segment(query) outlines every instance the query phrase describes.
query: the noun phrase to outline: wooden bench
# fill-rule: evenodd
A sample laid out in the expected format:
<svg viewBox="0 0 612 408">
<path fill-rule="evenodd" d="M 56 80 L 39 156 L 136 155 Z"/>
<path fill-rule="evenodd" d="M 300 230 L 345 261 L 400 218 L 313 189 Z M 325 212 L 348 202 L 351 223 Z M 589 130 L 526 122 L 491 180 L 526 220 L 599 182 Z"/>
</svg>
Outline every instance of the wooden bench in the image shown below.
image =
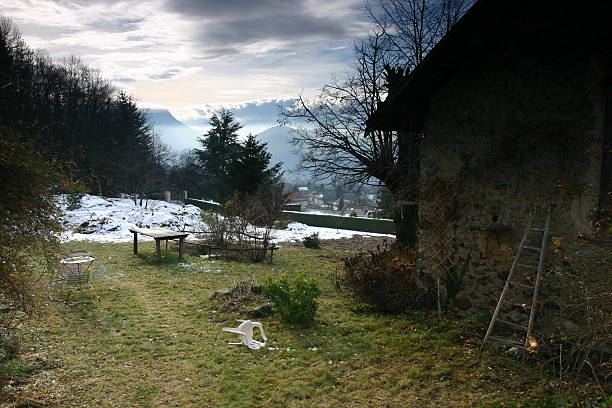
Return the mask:
<svg viewBox="0 0 612 408">
<path fill-rule="evenodd" d="M 202 248 L 206 248 L 207 254 L 214 254 L 223 256 L 224 253 L 233 252 L 243 253 L 260 252 L 264 252 L 264 258 L 266 257 L 265 253 L 269 251 L 270 253 L 270 263 L 272 263 L 274 251 L 280 248 L 272 244 L 272 246 L 264 248 L 240 248 L 222 247 L 196 241 L 188 241 L 185 243 L 188 247 L 191 246 Z M 252 257 L 250 261 L 258 262 L 254 261 Z"/>
<path fill-rule="evenodd" d="M 162 228 L 133 228 L 129 230 L 134 234 L 133 249 L 135 256 L 138 252 L 138 233 L 151 237 L 155 239 L 157 261 L 161 262 L 161 249 L 160 242 L 163 240 L 167 241 L 177 239 L 179 240 L 179 262 L 183 261 L 183 245 L 185 238 L 190 234 L 182 232 L 178 232 Z"/>
</svg>

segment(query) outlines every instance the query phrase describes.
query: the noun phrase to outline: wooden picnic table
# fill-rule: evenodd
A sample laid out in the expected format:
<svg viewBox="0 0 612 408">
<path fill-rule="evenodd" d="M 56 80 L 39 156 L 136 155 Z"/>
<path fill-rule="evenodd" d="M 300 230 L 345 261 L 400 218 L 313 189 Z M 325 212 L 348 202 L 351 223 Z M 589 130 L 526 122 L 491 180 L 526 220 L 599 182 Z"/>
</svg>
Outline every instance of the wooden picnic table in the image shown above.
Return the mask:
<svg viewBox="0 0 612 408">
<path fill-rule="evenodd" d="M 129 230 L 134 234 L 133 249 L 135 256 L 138 252 L 138 233 L 154 238 L 156 243 L 156 248 L 157 262 L 161 261 L 161 251 L 160 242 L 163 240 L 167 241 L 177 239 L 179 240 L 179 262 L 183 260 L 183 245 L 185 238 L 190 234 L 182 232 L 178 232 L 162 228 L 133 228 Z"/>
</svg>

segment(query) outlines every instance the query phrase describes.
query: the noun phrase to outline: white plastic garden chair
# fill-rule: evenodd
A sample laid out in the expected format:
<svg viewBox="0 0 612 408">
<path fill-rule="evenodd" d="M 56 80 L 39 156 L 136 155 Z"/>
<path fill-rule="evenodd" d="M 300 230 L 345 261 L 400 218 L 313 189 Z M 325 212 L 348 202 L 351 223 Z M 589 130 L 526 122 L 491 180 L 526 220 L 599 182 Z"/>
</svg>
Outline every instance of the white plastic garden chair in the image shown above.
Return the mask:
<svg viewBox="0 0 612 408">
<path fill-rule="evenodd" d="M 236 328 L 222 328 L 222 331 L 233 333 L 239 335 L 241 339 L 241 343 L 228 343 L 231 344 L 242 344 L 246 346 L 251 349 L 255 350 L 259 349 L 265 345 L 267 341 L 261 322 L 253 322 L 249 320 L 237 320 L 242 323 Z M 253 331 L 254 327 L 259 328 L 263 342 L 258 341 L 253 339 Z"/>
</svg>

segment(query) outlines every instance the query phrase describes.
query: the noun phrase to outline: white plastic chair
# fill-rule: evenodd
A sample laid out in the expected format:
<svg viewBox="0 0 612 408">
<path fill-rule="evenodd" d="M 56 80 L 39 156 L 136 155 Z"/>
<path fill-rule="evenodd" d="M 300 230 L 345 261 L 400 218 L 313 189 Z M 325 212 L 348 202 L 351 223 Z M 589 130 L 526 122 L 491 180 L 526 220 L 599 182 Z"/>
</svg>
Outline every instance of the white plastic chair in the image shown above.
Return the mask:
<svg viewBox="0 0 612 408">
<path fill-rule="evenodd" d="M 238 334 L 241 338 L 241 343 L 228 343 L 231 344 L 242 344 L 246 346 L 251 349 L 255 350 L 259 349 L 265 345 L 267 341 L 261 322 L 253 322 L 249 320 L 237 320 L 242 323 L 236 328 L 222 328 L 222 331 Z M 255 327 L 259 328 L 263 342 L 258 341 L 253 339 L 253 328 Z"/>
</svg>

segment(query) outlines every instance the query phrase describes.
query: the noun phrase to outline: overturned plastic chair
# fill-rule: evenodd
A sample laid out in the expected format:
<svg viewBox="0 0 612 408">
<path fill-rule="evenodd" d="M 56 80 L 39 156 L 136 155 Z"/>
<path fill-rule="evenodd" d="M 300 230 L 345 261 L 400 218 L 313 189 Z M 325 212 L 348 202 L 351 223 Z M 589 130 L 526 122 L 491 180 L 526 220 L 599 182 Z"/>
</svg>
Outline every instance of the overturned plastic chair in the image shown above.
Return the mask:
<svg viewBox="0 0 612 408">
<path fill-rule="evenodd" d="M 241 343 L 228 343 L 231 344 L 242 344 L 246 346 L 251 349 L 255 350 L 259 349 L 265 345 L 267 341 L 267 337 L 266 337 L 261 323 L 257 322 L 253 322 L 249 320 L 237 320 L 242 323 L 236 328 L 222 328 L 222 331 L 237 334 L 241 337 Z M 253 331 L 254 327 L 259 328 L 263 342 L 258 341 L 253 339 Z"/>
</svg>

